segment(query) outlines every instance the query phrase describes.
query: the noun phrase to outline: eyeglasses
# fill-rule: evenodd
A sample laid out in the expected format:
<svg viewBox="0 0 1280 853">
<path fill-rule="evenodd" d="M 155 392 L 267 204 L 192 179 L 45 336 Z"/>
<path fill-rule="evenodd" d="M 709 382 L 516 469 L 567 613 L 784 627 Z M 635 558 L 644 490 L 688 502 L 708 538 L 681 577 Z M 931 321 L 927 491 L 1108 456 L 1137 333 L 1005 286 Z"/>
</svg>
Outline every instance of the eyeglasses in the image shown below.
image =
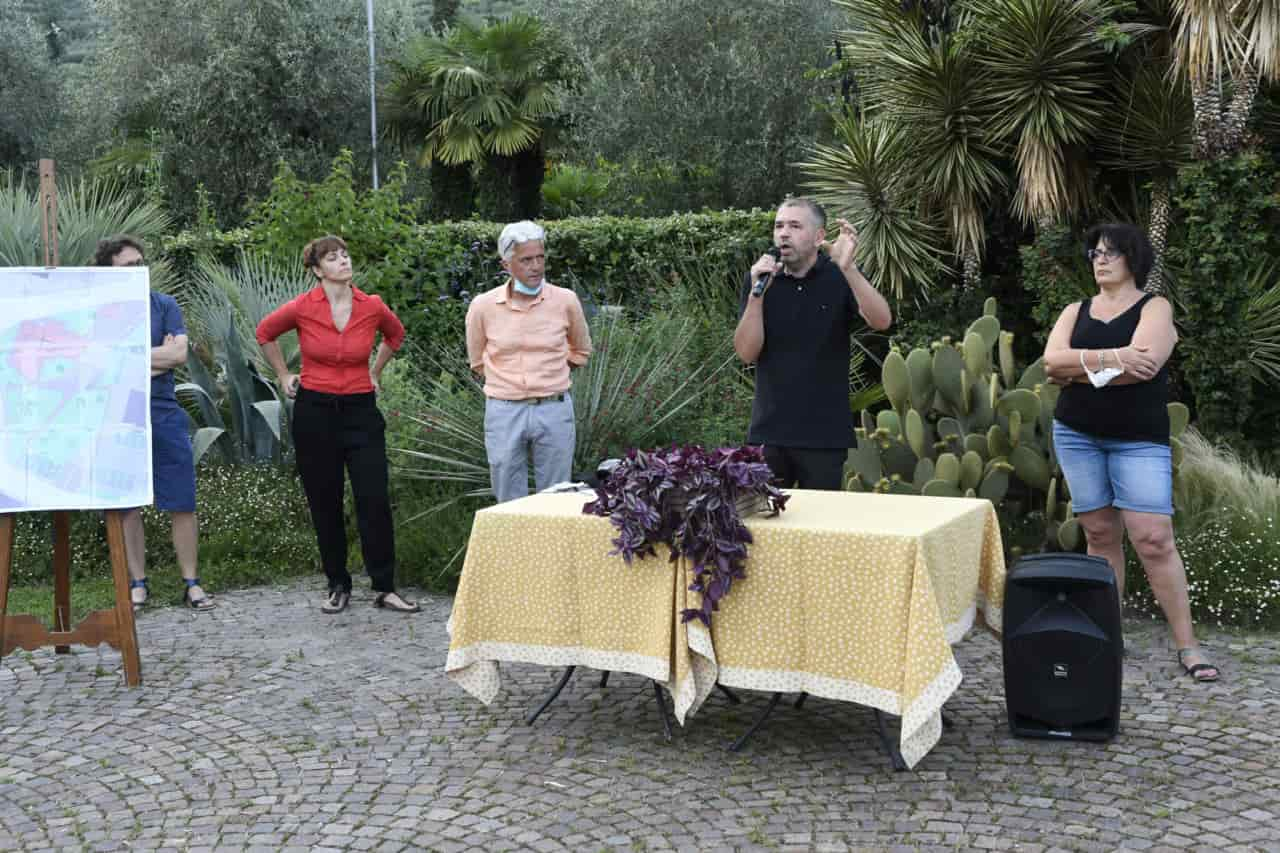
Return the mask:
<svg viewBox="0 0 1280 853">
<path fill-rule="evenodd" d="M 1109 262 L 1114 260 L 1123 256 L 1123 252 L 1113 249 L 1097 250 L 1099 249 L 1088 249 L 1085 253 L 1088 260 L 1092 263 L 1100 258 L 1105 261 Z"/>
</svg>

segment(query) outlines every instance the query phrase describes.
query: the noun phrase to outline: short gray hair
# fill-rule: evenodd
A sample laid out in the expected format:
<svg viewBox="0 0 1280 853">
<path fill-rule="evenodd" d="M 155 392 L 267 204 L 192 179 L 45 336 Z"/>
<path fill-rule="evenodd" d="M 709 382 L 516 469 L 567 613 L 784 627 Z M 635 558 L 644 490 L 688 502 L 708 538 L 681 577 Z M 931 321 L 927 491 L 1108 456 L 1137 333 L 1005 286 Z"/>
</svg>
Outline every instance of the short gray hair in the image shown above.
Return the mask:
<svg viewBox="0 0 1280 853">
<path fill-rule="evenodd" d="M 778 209 L 789 207 L 801 207 L 807 210 L 817 226 L 822 229 L 825 229 L 827 220 L 825 211 L 822 206 L 810 198 L 804 197 L 789 197 L 783 200 Z"/>
<path fill-rule="evenodd" d="M 517 245 L 532 241 L 545 242 L 545 231 L 540 225 L 528 220 L 523 220 L 506 225 L 499 236 L 497 245 L 500 257 L 504 260 L 509 260 L 512 256 Z"/>
</svg>

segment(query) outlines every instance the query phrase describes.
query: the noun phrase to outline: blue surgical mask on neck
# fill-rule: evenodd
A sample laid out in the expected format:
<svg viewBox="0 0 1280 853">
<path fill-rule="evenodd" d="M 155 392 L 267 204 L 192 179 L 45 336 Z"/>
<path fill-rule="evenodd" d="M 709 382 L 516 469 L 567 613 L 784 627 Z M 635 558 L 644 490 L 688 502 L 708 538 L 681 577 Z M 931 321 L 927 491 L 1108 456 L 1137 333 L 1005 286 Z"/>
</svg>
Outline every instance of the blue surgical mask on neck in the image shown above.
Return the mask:
<svg viewBox="0 0 1280 853">
<path fill-rule="evenodd" d="M 515 291 L 524 295 L 531 296 L 535 296 L 539 294 L 542 287 L 541 280 L 536 287 L 532 287 L 513 277 L 512 280 Z"/>
</svg>

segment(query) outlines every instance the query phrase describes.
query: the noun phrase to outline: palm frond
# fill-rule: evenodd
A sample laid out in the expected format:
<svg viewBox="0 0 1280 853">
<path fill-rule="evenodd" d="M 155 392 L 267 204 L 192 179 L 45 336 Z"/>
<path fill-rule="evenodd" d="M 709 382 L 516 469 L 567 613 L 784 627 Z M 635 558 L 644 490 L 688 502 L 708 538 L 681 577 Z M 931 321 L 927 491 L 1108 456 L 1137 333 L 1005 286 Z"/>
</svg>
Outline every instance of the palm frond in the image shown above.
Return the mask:
<svg viewBox="0 0 1280 853">
<path fill-rule="evenodd" d="M 1056 219 L 1076 204 L 1086 193 L 1076 184 L 1079 171 L 1067 161 L 1071 152 L 1087 143 L 1105 116 L 1107 73 L 1106 54 L 1096 34 L 1112 8 L 1108 0 L 975 0 L 972 6 L 977 24 L 980 61 L 988 73 L 993 110 L 991 129 L 996 138 L 1015 142 L 1019 181 L 1014 201 L 1015 213 L 1027 220 Z"/>
<path fill-rule="evenodd" d="M 848 43 L 846 55 L 860 67 L 877 69 L 863 84 L 864 99 L 910 129 L 908 137 L 916 150 L 912 158 L 929 205 L 944 210 L 956 254 L 981 253 L 986 238 L 983 211 L 995 191 L 1005 183 L 998 161 L 1003 152 L 988 131 L 991 109 L 984 69 L 976 64 L 971 46 L 949 34 L 932 43 L 921 36 L 919 21 L 896 5 L 887 6 L 874 0 L 850 0 L 845 7 L 854 7 L 861 29 Z"/>
<path fill-rule="evenodd" d="M 1246 310 L 1245 329 L 1248 337 L 1250 354 L 1249 359 L 1250 371 L 1257 380 L 1271 385 L 1273 389 L 1280 388 L 1280 262 L 1269 260 L 1260 263 L 1246 273 L 1248 277 L 1248 289 L 1255 294 Z"/>
<path fill-rule="evenodd" d="M 1245 42 L 1245 54 L 1258 70 L 1260 77 L 1273 82 L 1280 80 L 1280 0 L 1254 0 L 1243 4 L 1244 18 L 1241 28 Z"/>
<path fill-rule="evenodd" d="M 1246 54 L 1248 47 L 1236 17 L 1239 0 L 1172 0 L 1175 24 L 1173 45 L 1176 67 L 1194 83 L 1215 85 L 1228 76 Z"/>
<path fill-rule="evenodd" d="M 911 171 L 907 163 L 911 150 L 907 129 L 882 118 L 862 119 L 850 115 L 839 121 L 835 129 L 839 146 L 815 145 L 809 159 L 797 165 L 808 178 L 806 186 L 818 200 L 855 222 L 860 233 L 858 259 L 872 279 L 901 299 L 910 290 L 927 289 L 945 268 L 941 261 L 941 233 L 936 223 L 916 217 L 914 191 L 905 178 Z"/>
<path fill-rule="evenodd" d="M 481 27 L 465 22 L 444 34 L 421 38 L 394 64 L 382 98 L 385 136 L 403 148 L 416 150 L 419 162 L 426 163 L 436 158 L 447 165 L 461 165 L 480 161 L 491 155 L 510 157 L 526 151 L 538 141 L 544 122 L 560 112 L 560 90 L 573 74 L 571 56 L 557 35 L 538 20 L 523 14 Z"/>
<path fill-rule="evenodd" d="M 1165 175 L 1173 173 L 1179 167 L 1192 161 L 1194 154 L 1194 111 L 1189 87 L 1184 77 L 1170 76 L 1159 63 L 1147 61 L 1132 74 L 1119 77 L 1116 88 L 1117 114 L 1124 118 L 1117 128 L 1099 136 L 1098 145 L 1104 155 L 1103 162 L 1107 165 L 1133 171 L 1149 172 Z"/>
<path fill-rule="evenodd" d="M 147 245 L 156 246 L 170 224 L 169 216 L 154 203 L 142 200 L 132 191 L 112 181 L 79 179 L 60 183 L 57 202 L 59 261 L 62 266 L 86 266 L 92 264 L 98 241 L 107 236 L 125 233 L 138 237 Z M 26 184 L 9 173 L 0 187 L 0 264 L 12 266 L 40 266 L 45 262 L 41 243 L 41 216 L 38 187 Z M 167 266 L 155 263 L 151 272 L 153 285 L 159 289 L 167 289 Z"/>
</svg>

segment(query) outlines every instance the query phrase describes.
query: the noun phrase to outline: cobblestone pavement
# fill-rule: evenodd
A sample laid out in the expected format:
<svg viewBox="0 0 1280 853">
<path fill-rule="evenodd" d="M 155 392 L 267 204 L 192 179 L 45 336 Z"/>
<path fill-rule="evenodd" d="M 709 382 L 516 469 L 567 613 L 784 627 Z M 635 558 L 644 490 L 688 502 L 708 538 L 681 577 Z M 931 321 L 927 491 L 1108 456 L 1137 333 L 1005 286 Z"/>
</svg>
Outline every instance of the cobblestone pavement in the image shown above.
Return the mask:
<svg viewBox="0 0 1280 853">
<path fill-rule="evenodd" d="M 667 743 L 647 681 L 619 673 L 601 690 L 597 673 L 581 670 L 559 701 L 531 729 L 521 717 L 556 675 L 539 667 L 506 666 L 503 695 L 487 709 L 443 677 L 449 598 L 429 599 L 418 617 L 376 611 L 367 588 L 358 589 L 350 611 L 335 618 L 319 614 L 320 583 L 220 595 L 221 608 L 199 616 L 175 608 L 146 613 L 139 622 L 144 688 L 123 687 L 118 654 L 107 648 L 75 650 L 70 656 L 21 652 L 0 661 L 0 850 L 589 850 L 1174 849 L 1280 851 L 1280 636 L 1209 634 L 1209 649 L 1226 674 L 1219 685 L 1196 685 L 1177 670 L 1161 624 L 1129 622 L 1122 734 L 1109 745 L 1013 740 L 1006 730 L 998 642 L 978 631 L 956 648 L 966 679 L 948 708 L 956 723 L 914 772 L 893 773 L 876 739 L 873 714 L 860 707 L 810 698 L 801 710 L 783 705 L 741 755 L 725 751 L 768 698 L 754 693 L 737 709 L 718 696 Z"/>
</svg>

